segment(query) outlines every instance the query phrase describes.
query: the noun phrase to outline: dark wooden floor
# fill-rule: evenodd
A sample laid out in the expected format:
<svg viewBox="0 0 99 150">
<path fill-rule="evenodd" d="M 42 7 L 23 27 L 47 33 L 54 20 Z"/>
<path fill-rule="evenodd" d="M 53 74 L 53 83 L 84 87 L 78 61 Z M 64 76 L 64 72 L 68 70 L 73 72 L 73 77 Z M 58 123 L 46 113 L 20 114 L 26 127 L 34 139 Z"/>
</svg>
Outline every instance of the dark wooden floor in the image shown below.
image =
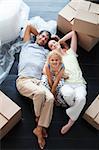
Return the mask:
<svg viewBox="0 0 99 150">
<path fill-rule="evenodd" d="M 88 94 L 87 97 L 87 103 L 81 115 L 75 124 L 70 131 L 70 132 L 63 136 L 60 133 L 60 129 L 61 127 L 67 120 L 68 119 L 65 113 L 65 109 L 63 109 L 59 107 L 55 107 L 54 111 L 53 118 L 51 125 L 49 129 L 49 136 L 47 140 L 47 145 L 45 149 L 48 150 L 99 150 L 99 135 L 98 131 L 86 122 L 82 117 L 83 114 L 86 109 L 89 105 L 99 93 L 99 44 L 97 44 L 92 50 L 89 54 L 86 51 L 79 47 L 78 49 L 78 53 L 79 55 L 78 60 L 80 64 L 85 78 L 88 84 L 87 87 Z M 34 118 L 33 106 L 31 102 L 24 97 L 21 96 L 18 92 L 16 88 L 16 84 L 15 84 L 17 76 L 17 69 L 19 54 L 15 54 L 15 61 L 8 76 L 4 82 L 0 85 L 0 89 L 6 94 L 22 108 L 22 121 L 18 124 L 2 139 L 1 144 L 1 150 L 38 150 L 37 140 L 33 134 L 32 133 L 33 128 L 35 127 Z M 36 16 L 40 16 L 47 20 L 57 19 L 58 12 L 65 6 L 68 1 L 66 0 L 24 0 L 30 7 L 30 18 Z"/>
</svg>

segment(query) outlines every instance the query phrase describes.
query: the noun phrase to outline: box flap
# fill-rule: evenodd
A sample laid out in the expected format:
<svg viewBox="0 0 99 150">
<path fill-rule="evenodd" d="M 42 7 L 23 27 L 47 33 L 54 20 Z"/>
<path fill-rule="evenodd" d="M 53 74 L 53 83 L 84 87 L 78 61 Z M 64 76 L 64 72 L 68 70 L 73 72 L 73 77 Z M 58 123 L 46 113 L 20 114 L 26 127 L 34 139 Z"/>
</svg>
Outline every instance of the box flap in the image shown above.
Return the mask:
<svg viewBox="0 0 99 150">
<path fill-rule="evenodd" d="M 97 97 L 96 98 L 88 108 L 85 113 L 89 115 L 91 118 L 95 119 L 97 116 L 99 112 L 99 96 Z"/>
<path fill-rule="evenodd" d="M 9 119 L 7 120 L 11 119 L 11 117 L 17 113 L 21 108 L 16 104 L 8 97 L 3 93 L 0 91 L 0 107 L 1 115 L 2 113 L 4 117 L 5 115 L 5 118 Z"/>
<path fill-rule="evenodd" d="M 68 5 L 67 5 L 59 12 L 59 16 L 60 15 L 69 21 L 72 21 L 76 13 L 77 12 Z"/>
<path fill-rule="evenodd" d="M 95 121 L 99 126 L 99 113 L 98 113 L 94 120 L 95 120 Z"/>
<path fill-rule="evenodd" d="M 91 3 L 91 5 L 89 11 L 89 12 L 97 14 L 99 14 L 99 4 Z"/>
<path fill-rule="evenodd" d="M 99 24 L 99 14 L 98 16 L 98 26 Z"/>
<path fill-rule="evenodd" d="M 79 1 L 73 1 L 73 0 L 69 2 L 68 5 L 75 10 L 77 10 L 77 8 Z"/>
<path fill-rule="evenodd" d="M 0 130 L 8 121 L 5 117 L 0 114 Z"/>
<path fill-rule="evenodd" d="M 88 11 L 90 7 L 91 3 L 92 2 L 80 0 L 79 1 L 75 0 L 74 2 L 73 0 L 69 2 L 71 3 L 67 4 L 74 9 L 76 10 L 80 9 Z"/>
<path fill-rule="evenodd" d="M 84 11 L 79 9 L 79 11 L 78 9 L 75 17 L 75 18 L 79 20 L 80 20 L 91 23 L 96 24 L 98 24 L 98 15 L 96 14 L 91 13 L 87 11 Z"/>
<path fill-rule="evenodd" d="M 77 9 L 81 9 L 87 11 L 89 10 L 91 3 L 92 2 L 86 1 L 82 1 L 78 3 Z"/>
</svg>

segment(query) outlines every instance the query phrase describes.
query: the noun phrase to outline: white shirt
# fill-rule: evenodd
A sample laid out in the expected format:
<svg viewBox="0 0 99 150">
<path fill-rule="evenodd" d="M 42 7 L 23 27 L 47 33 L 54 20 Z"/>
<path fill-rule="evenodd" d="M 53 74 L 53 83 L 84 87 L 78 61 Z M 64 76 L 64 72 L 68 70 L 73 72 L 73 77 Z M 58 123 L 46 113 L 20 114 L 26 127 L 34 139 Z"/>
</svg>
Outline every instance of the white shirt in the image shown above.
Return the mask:
<svg viewBox="0 0 99 150">
<path fill-rule="evenodd" d="M 86 84 L 86 82 L 83 77 L 82 74 L 82 72 L 79 65 L 77 58 L 77 54 L 70 48 L 67 52 L 66 50 L 66 54 L 62 57 L 64 66 L 65 66 L 65 72 L 69 74 L 69 78 L 68 79 L 67 78 L 65 82 L 73 83 Z"/>
</svg>

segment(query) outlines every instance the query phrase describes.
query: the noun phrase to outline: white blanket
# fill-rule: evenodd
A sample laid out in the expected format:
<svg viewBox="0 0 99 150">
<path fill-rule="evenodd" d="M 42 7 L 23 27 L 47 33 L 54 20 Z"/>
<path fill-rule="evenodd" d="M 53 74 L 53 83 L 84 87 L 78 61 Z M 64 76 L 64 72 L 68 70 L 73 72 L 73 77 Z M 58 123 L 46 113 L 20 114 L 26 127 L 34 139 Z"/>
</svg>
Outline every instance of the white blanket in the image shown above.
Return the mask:
<svg viewBox="0 0 99 150">
<path fill-rule="evenodd" d="M 57 22 L 54 20 L 46 21 L 42 18 L 39 16 L 35 16 L 37 17 L 33 17 L 25 23 L 24 27 L 22 31 L 21 36 L 22 38 L 24 36 L 24 32 L 28 24 L 29 25 L 30 24 L 34 26 L 37 30 L 39 32 L 42 30 L 46 30 L 50 32 L 52 34 L 56 34 Z"/>
</svg>

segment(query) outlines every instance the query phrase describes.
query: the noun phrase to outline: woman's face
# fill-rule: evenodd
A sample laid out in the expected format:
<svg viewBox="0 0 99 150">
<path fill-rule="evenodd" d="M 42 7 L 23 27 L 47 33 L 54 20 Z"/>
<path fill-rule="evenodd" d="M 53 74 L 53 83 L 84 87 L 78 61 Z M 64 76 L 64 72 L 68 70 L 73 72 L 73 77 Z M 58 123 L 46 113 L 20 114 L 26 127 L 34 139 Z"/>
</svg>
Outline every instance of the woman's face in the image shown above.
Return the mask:
<svg viewBox="0 0 99 150">
<path fill-rule="evenodd" d="M 48 47 L 52 50 L 59 49 L 61 47 L 59 43 L 58 42 L 54 40 L 50 40 L 48 43 Z"/>
</svg>

